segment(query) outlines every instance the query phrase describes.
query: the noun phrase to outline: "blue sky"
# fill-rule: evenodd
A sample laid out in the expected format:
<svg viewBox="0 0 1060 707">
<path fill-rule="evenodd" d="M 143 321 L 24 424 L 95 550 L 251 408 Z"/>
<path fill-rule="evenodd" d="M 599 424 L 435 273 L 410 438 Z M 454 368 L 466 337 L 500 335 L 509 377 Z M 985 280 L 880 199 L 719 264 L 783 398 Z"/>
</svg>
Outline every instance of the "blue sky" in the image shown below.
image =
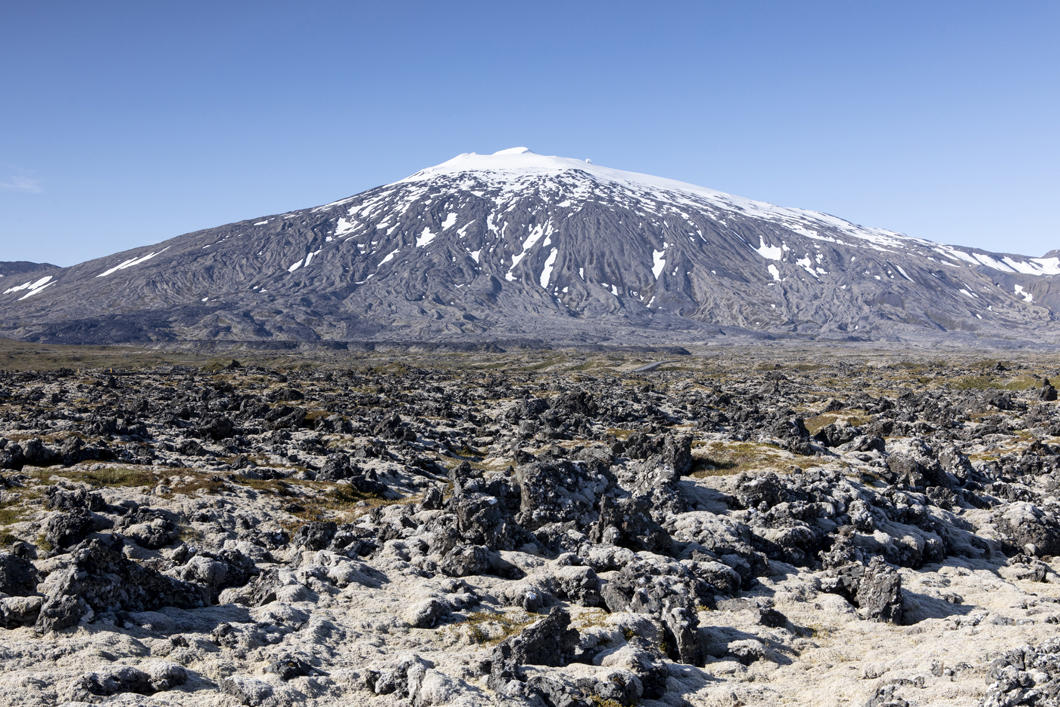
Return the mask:
<svg viewBox="0 0 1060 707">
<path fill-rule="evenodd" d="M 661 175 L 784 205 L 822 210 L 854 221 L 944 242 L 1036 255 L 1060 246 L 1060 2 L 552 2 L 517 3 L 473 2 L 24 2 L 4 1 L 0 12 L 0 260 L 30 259 L 69 264 L 226 222 L 323 203 L 389 182 L 460 153 L 526 145 L 539 153 L 591 158 L 598 164 Z"/>
</svg>

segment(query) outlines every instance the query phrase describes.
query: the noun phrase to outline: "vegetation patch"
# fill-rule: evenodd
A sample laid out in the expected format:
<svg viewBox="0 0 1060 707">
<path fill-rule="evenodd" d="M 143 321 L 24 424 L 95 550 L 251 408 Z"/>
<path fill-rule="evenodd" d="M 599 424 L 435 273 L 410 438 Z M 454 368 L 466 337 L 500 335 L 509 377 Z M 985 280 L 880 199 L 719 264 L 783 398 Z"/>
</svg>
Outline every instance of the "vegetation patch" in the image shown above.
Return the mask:
<svg viewBox="0 0 1060 707">
<path fill-rule="evenodd" d="M 495 645 L 518 632 L 539 618 L 525 613 L 515 615 L 485 611 L 479 611 L 468 615 L 462 625 L 466 627 L 468 637 L 471 642 L 482 645 Z"/>
<path fill-rule="evenodd" d="M 21 499 L 13 498 L 9 500 L 5 499 L 0 505 L 0 528 L 5 528 L 24 519 L 28 515 L 29 511 L 24 505 L 20 504 Z"/>
<path fill-rule="evenodd" d="M 804 469 L 814 465 L 819 461 L 813 457 L 802 457 L 793 455 L 772 444 L 752 442 L 696 442 L 693 451 L 693 477 L 723 476 L 747 471 L 767 468 L 780 469 L 794 465 Z"/>
<path fill-rule="evenodd" d="M 349 484 L 319 481 L 280 479 L 256 479 L 243 476 L 232 476 L 229 480 L 236 485 L 248 487 L 262 494 L 284 500 L 283 510 L 302 521 L 349 520 L 375 507 L 386 505 L 417 502 L 419 495 L 392 499 L 361 491 Z"/>
<path fill-rule="evenodd" d="M 850 425 L 855 426 L 864 426 L 872 421 L 871 416 L 863 410 L 857 409 L 843 411 L 827 412 L 804 419 L 804 424 L 811 435 L 815 434 L 828 425 L 837 422 L 845 422 Z"/>
<path fill-rule="evenodd" d="M 62 472 L 60 475 L 73 480 L 83 482 L 97 488 L 112 487 L 130 487 L 153 486 L 159 481 L 159 477 L 156 473 L 149 470 L 136 468 L 106 467 L 106 468 L 78 471 Z"/>
</svg>

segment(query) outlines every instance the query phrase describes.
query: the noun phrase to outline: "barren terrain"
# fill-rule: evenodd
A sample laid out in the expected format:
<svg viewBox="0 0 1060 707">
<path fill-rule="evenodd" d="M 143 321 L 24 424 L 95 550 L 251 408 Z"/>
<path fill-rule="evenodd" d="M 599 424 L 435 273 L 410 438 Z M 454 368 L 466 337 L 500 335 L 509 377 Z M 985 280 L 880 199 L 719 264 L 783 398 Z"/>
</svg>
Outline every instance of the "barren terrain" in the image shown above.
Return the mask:
<svg viewBox="0 0 1060 707">
<path fill-rule="evenodd" d="M 578 351 L 309 353 L 277 356 L 239 352 L 219 358 L 139 349 L 83 349 L 4 343 L 0 356 L 0 703 L 18 705 L 85 703 L 168 705 L 737 705 L 741 704 L 970 705 L 1059 704 L 1060 565 L 1060 414 L 1049 378 L 1060 375 L 1060 361 L 1043 355 L 777 347 L 698 349 L 689 354 Z"/>
</svg>

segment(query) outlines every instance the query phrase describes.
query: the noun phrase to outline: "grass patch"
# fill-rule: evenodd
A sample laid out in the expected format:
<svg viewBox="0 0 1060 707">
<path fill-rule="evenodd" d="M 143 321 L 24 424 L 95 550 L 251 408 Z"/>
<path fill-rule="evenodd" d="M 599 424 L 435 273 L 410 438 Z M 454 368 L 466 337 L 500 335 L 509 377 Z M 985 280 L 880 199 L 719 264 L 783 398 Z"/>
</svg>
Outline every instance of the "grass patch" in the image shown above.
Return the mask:
<svg viewBox="0 0 1060 707">
<path fill-rule="evenodd" d="M 70 479 L 84 482 L 96 488 L 111 487 L 130 487 L 153 486 L 158 482 L 159 478 L 156 473 L 143 469 L 111 467 L 86 471 L 62 474 Z"/>
<path fill-rule="evenodd" d="M 466 626 L 469 639 L 474 643 L 482 645 L 495 645 L 499 643 L 534 622 L 538 618 L 527 614 L 516 616 L 503 613 L 480 611 L 468 615 L 462 625 Z"/>
<path fill-rule="evenodd" d="M 614 699 L 608 698 L 606 699 L 593 694 L 589 699 L 590 703 L 594 707 L 623 707 L 623 704 Z"/>
<path fill-rule="evenodd" d="M 392 499 L 360 491 L 351 485 L 333 482 L 281 479 L 255 479 L 241 476 L 229 477 L 232 483 L 253 489 L 259 493 L 285 500 L 283 510 L 301 521 L 345 520 L 379 506 L 417 502 L 419 495 Z M 296 528 L 298 523 L 288 524 Z"/>
<path fill-rule="evenodd" d="M 192 496 L 204 491 L 206 495 L 221 493 L 226 487 L 225 480 L 214 474 L 190 471 L 180 476 L 171 476 L 165 480 L 165 484 L 169 491 L 167 497 L 178 494 Z"/>
<path fill-rule="evenodd" d="M 799 457 L 791 454 L 772 444 L 751 442 L 708 442 L 698 444 L 693 450 L 693 469 L 692 476 L 701 478 L 706 477 L 727 475 L 764 468 L 781 469 L 792 465 L 807 468 L 817 463 L 814 457 Z"/>
<path fill-rule="evenodd" d="M 572 625 L 581 630 L 593 627 L 605 627 L 610 614 L 602 609 L 594 609 L 586 609 L 572 620 Z"/>
<path fill-rule="evenodd" d="M 873 420 L 864 410 L 851 410 L 845 411 L 827 412 L 804 419 L 804 424 L 812 436 L 828 425 L 840 421 L 844 421 L 848 424 L 854 426 L 862 426 L 867 424 Z"/>
<path fill-rule="evenodd" d="M 178 539 L 183 542 L 195 543 L 200 541 L 205 537 L 202 531 L 191 526 L 182 526 L 178 534 Z"/>
<path fill-rule="evenodd" d="M 23 520 L 27 514 L 27 508 L 16 506 L 6 506 L 0 509 L 0 527 L 5 527 Z"/>
<path fill-rule="evenodd" d="M 51 542 L 47 540 L 43 532 L 37 535 L 35 542 L 36 546 L 42 550 L 46 553 L 50 553 L 55 549 Z"/>
</svg>

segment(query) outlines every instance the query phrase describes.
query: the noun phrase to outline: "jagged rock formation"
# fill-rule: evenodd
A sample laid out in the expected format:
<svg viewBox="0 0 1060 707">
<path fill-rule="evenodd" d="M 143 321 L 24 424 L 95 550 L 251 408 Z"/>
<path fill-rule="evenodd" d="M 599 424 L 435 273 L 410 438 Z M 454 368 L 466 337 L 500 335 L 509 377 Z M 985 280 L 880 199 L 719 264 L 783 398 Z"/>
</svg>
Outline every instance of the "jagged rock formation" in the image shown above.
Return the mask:
<svg viewBox="0 0 1060 707">
<path fill-rule="evenodd" d="M 1060 339 L 1055 313 L 1060 304 L 1060 256 L 1025 257 L 943 245 L 850 223 L 822 213 L 778 207 L 678 182 L 512 148 L 490 155 L 466 154 L 393 183 L 323 206 L 230 224 L 66 268 L 32 273 L 0 288 L 0 335 L 32 340 L 87 343 L 163 340 L 430 341 L 545 340 L 553 342 L 696 342 L 723 336 L 756 335 L 884 340 L 936 338 L 1039 342 Z"/>
<path fill-rule="evenodd" d="M 0 704 L 238 705 L 668 706 L 759 705 L 1054 705 L 1060 692 L 1060 493 L 1060 406 L 1040 399 L 1038 384 L 1056 360 L 1046 355 L 1005 362 L 877 353 L 858 362 L 791 346 L 784 353 L 744 347 L 640 374 L 636 357 L 538 352 L 468 355 L 459 364 L 428 354 L 343 356 L 301 355 L 265 366 L 250 362 L 0 372 Z"/>
</svg>

